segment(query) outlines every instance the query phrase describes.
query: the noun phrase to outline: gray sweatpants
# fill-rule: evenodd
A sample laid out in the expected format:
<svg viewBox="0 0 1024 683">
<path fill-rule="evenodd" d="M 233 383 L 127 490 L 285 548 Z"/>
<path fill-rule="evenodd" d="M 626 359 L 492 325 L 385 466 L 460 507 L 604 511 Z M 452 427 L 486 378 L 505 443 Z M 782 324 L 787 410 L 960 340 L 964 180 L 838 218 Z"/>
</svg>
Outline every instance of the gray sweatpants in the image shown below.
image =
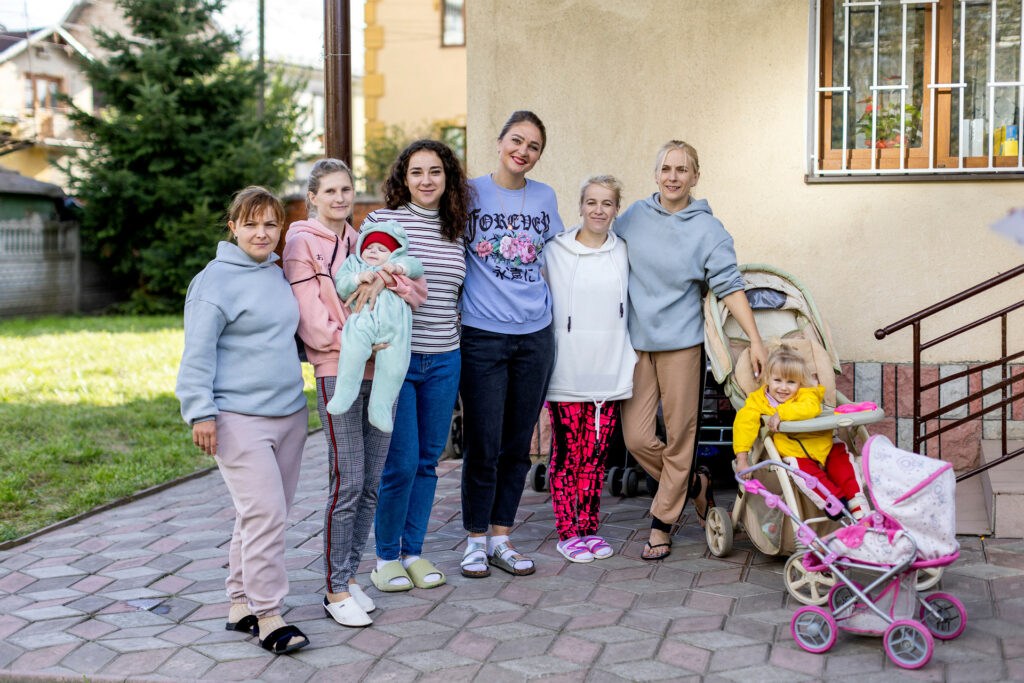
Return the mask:
<svg viewBox="0 0 1024 683">
<path fill-rule="evenodd" d="M 248 602 L 252 611 L 260 618 L 278 614 L 288 588 L 285 560 L 285 532 L 287 517 L 297 486 L 308 421 L 308 409 L 304 406 L 290 416 L 270 417 L 221 412 L 216 419 L 218 446 L 216 461 L 230 493 L 236 510 L 235 524 L 229 548 L 229 574 L 225 584 L 231 602 Z"/>
<path fill-rule="evenodd" d="M 356 574 L 376 509 L 378 488 L 390 442 L 390 436 L 369 424 L 367 410 L 372 381 L 363 380 L 357 397 L 348 411 L 340 415 L 332 415 L 326 411 L 326 403 L 334 394 L 336 377 L 317 377 L 318 409 L 328 447 L 329 484 L 324 520 L 324 568 L 327 592 L 346 592 L 348 581 Z"/>
</svg>

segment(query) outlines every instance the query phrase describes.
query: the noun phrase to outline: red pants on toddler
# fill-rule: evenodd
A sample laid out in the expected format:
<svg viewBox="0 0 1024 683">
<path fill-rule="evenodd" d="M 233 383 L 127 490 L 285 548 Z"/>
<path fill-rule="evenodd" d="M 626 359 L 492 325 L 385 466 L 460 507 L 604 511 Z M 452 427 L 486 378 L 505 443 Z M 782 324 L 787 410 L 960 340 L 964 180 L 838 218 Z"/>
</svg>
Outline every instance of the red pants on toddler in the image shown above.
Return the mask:
<svg viewBox="0 0 1024 683">
<path fill-rule="evenodd" d="M 817 462 L 810 458 L 801 457 L 794 460 L 801 471 L 815 476 L 834 496 L 851 501 L 855 495 L 861 493 L 850 458 L 849 454 L 844 444 L 836 442 L 833 446 L 827 458 L 823 469 Z"/>
</svg>

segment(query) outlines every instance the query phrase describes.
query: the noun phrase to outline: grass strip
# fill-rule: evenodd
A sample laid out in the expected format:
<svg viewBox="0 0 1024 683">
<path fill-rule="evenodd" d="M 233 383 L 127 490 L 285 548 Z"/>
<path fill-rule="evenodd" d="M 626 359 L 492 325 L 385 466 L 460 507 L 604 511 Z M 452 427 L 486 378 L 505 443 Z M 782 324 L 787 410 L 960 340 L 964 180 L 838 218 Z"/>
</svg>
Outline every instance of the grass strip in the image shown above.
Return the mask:
<svg viewBox="0 0 1024 683">
<path fill-rule="evenodd" d="M 100 505 L 214 464 L 191 443 L 191 431 L 182 420 L 173 390 L 183 345 L 183 332 L 181 316 L 109 316 L 100 317 L 57 317 L 0 321 L 0 541 L 15 538 Z M 307 402 L 311 405 L 310 428 L 319 426 L 311 367 L 305 364 Z"/>
</svg>

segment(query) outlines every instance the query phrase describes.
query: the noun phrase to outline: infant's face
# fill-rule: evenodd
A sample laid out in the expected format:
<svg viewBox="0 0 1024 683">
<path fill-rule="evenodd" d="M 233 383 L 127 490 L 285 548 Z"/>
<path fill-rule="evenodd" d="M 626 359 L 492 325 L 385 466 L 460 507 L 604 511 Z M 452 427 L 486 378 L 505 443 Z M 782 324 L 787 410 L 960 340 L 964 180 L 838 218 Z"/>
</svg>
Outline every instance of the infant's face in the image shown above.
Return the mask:
<svg viewBox="0 0 1024 683">
<path fill-rule="evenodd" d="M 369 265 L 378 266 L 388 261 L 392 252 L 380 243 L 372 243 L 364 249 L 361 255 L 361 259 Z"/>
</svg>

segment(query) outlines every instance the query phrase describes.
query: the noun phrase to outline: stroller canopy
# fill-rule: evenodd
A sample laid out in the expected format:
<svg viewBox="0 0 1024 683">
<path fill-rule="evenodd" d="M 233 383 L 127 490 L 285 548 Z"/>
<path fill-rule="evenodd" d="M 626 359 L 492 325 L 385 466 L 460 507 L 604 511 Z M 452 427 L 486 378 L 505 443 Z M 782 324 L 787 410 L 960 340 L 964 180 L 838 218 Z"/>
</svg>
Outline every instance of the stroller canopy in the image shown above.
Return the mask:
<svg viewBox="0 0 1024 683">
<path fill-rule="evenodd" d="M 955 555 L 959 547 L 955 535 L 955 478 L 951 464 L 897 448 L 883 435 L 875 435 L 868 440 L 863 449 L 862 468 L 865 483 L 869 488 L 875 510 L 892 519 L 913 536 L 918 546 L 918 558 L 924 560 L 939 560 Z"/>
</svg>

